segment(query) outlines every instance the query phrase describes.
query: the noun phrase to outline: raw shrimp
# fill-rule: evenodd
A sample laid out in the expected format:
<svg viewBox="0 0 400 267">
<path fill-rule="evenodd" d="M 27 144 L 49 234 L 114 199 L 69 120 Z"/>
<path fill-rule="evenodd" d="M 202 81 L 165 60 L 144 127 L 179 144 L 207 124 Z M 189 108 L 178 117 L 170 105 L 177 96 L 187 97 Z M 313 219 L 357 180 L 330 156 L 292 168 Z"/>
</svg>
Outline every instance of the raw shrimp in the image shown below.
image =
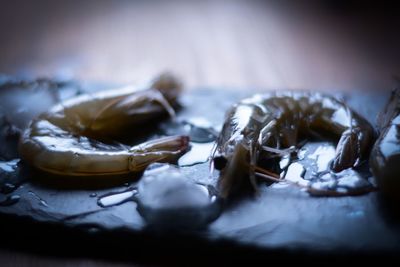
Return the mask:
<svg viewBox="0 0 400 267">
<path fill-rule="evenodd" d="M 40 115 L 37 119 L 33 120 L 22 136 L 19 145 L 19 153 L 22 159 L 38 169 L 51 173 L 75 176 L 93 176 L 122 174 L 144 170 L 150 163 L 158 161 L 168 162 L 173 160 L 188 148 L 188 136 L 175 136 L 152 140 L 136 146 L 130 147 L 123 145 L 111 145 L 104 141 L 114 140 L 119 136 L 137 133 L 147 124 L 166 115 L 174 116 L 175 112 L 173 107 L 177 105 L 177 98 L 181 91 L 181 84 L 173 77 L 164 73 L 145 88 L 128 87 L 120 89 L 101 92 L 90 95 L 84 95 L 70 100 L 56 106 L 49 111 Z"/>
<path fill-rule="evenodd" d="M 399 177 L 400 169 L 400 89 L 396 89 L 392 94 L 385 108 L 378 117 L 378 127 L 380 131 L 380 134 L 371 152 L 370 161 L 370 166 L 373 173 L 382 192 L 390 199 L 399 201 L 400 197 L 399 193 L 400 187 L 400 181 Z"/>
<path fill-rule="evenodd" d="M 213 163 L 215 168 L 221 171 L 219 181 L 220 190 L 223 197 L 228 197 L 246 187 L 257 189 L 256 178 L 257 170 L 263 170 L 268 173 L 263 167 L 274 162 L 274 158 L 293 152 L 301 137 L 312 135 L 328 137 L 340 137 L 336 150 L 336 154 L 331 166 L 332 170 L 338 172 L 347 168 L 357 166 L 368 155 L 371 144 L 374 140 L 375 133 L 373 127 L 363 118 L 344 104 L 332 97 L 321 93 L 305 92 L 279 92 L 263 94 L 258 94 L 250 98 L 242 100 L 228 111 L 223 128 L 218 138 L 215 150 L 213 154 Z"/>
</svg>

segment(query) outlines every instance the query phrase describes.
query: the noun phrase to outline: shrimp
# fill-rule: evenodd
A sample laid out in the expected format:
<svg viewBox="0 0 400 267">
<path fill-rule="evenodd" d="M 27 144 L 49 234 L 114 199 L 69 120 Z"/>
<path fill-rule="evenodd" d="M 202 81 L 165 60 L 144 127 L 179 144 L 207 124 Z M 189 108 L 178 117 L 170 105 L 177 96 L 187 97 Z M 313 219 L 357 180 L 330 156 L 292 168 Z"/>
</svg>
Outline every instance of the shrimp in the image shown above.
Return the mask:
<svg viewBox="0 0 400 267">
<path fill-rule="evenodd" d="M 188 136 L 178 136 L 166 137 L 150 141 L 131 147 L 124 145 L 114 146 L 105 142 L 135 131 L 139 132 L 142 127 L 154 120 L 167 115 L 175 116 L 174 106 L 177 106 L 177 98 L 181 91 L 181 85 L 175 78 L 165 73 L 153 81 L 149 86 L 142 88 L 127 87 L 120 89 L 101 92 L 91 95 L 78 96 L 56 106 L 32 121 L 27 129 L 23 133 L 19 143 L 19 154 L 23 160 L 36 168 L 49 173 L 73 176 L 89 176 L 116 175 L 142 171 L 151 163 L 158 161 L 169 162 L 188 149 Z"/>
<path fill-rule="evenodd" d="M 385 108 L 378 117 L 378 127 L 380 131 L 380 134 L 371 152 L 370 159 L 370 168 L 376 179 L 378 185 L 386 197 L 393 200 L 400 200 L 399 192 L 400 188 L 400 181 L 399 177 L 400 169 L 400 89 L 396 89 L 392 94 Z"/>
<path fill-rule="evenodd" d="M 256 170 L 264 170 L 264 174 L 268 171 L 259 167 L 275 163 L 274 158 L 293 152 L 300 138 L 309 135 L 332 137 L 340 137 L 337 146 L 334 160 L 331 165 L 331 169 L 336 172 L 359 165 L 368 154 L 375 135 L 373 127 L 363 118 L 340 101 L 330 96 L 321 93 L 303 92 L 279 92 L 255 95 L 236 104 L 227 112 L 222 130 L 218 138 L 212 155 L 214 168 L 220 170 L 219 185 L 222 197 L 229 197 L 245 187 L 257 190 L 256 175 Z M 269 173 L 272 178 L 275 173 Z M 278 181 L 280 176 L 275 176 Z"/>
</svg>

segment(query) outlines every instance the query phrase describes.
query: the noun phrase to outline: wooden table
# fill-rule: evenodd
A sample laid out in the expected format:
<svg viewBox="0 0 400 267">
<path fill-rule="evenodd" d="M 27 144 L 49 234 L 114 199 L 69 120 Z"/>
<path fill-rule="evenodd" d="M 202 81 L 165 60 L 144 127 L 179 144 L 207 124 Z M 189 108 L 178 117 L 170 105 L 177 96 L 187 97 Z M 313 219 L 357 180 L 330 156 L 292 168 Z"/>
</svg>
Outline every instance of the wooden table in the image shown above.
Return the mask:
<svg viewBox="0 0 400 267">
<path fill-rule="evenodd" d="M 146 78 L 165 70 L 175 72 L 181 76 L 188 88 L 205 87 L 225 87 L 238 90 L 245 88 L 337 89 L 346 90 L 361 88 L 368 90 L 391 90 L 396 84 L 395 75 L 400 76 L 400 39 L 398 35 L 396 12 L 388 13 L 388 9 L 379 4 L 358 6 L 356 0 L 350 3 L 301 4 L 289 5 L 258 1 L 174 1 L 15 1 L 11 2 L 1 1 L 0 16 L 0 73 L 27 78 L 42 76 L 105 82 L 129 83 Z M 107 266 L 112 263 L 91 259 L 60 259 L 49 256 L 39 256 L 2 248 L 0 252 L 1 266 Z M 111 266 L 126 266 L 114 262 Z"/>
</svg>

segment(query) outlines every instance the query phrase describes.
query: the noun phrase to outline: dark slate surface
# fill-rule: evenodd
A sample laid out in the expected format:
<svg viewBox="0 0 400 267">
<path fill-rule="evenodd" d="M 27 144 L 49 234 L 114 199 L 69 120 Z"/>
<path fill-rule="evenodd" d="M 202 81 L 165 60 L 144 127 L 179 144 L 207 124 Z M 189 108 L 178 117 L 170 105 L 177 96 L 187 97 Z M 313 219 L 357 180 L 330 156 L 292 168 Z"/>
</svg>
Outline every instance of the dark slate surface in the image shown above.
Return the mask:
<svg viewBox="0 0 400 267">
<path fill-rule="evenodd" d="M 143 252 L 156 251 L 173 256 L 177 251 L 198 258 L 200 250 L 202 255 L 216 255 L 233 258 L 242 256 L 252 258 L 256 255 L 263 257 L 269 256 L 283 257 L 288 254 L 316 258 L 321 256 L 340 255 L 344 257 L 380 255 L 388 255 L 395 256 L 400 250 L 400 239 L 399 222 L 396 214 L 389 204 L 384 202 L 378 192 L 355 197 L 312 197 L 295 187 L 269 187 L 261 185 L 260 196 L 238 199 L 226 205 L 221 216 L 205 230 L 179 233 L 175 232 L 164 232 L 146 228 L 146 224 L 136 209 L 136 203 L 131 201 L 111 207 L 101 208 L 97 203 L 98 197 L 111 192 L 120 192 L 136 185 L 136 181 L 119 181 L 115 184 L 96 188 L 90 184 L 80 189 L 65 185 L 43 182 L 44 174 L 33 171 L 19 163 L 14 172 L 2 172 L 0 177 L 3 184 L 7 182 L 16 184 L 17 189 L 2 190 L 0 194 L 1 235 L 6 237 L 7 242 L 2 245 L 24 247 L 30 250 L 37 251 L 47 250 L 59 254 L 68 253 L 74 251 L 80 255 L 92 255 L 104 257 L 111 254 L 115 258 L 126 257 L 141 258 L 129 248 Z M 183 108 L 179 114 L 179 119 L 187 119 L 197 117 L 205 118 L 218 128 L 222 123 L 224 112 L 231 104 L 249 93 L 223 90 L 199 90 L 188 92 L 182 99 Z M 345 97 L 350 104 L 371 121 L 375 120 L 376 113 L 381 109 L 387 96 L 372 92 L 355 92 Z M 208 174 L 208 163 L 184 167 L 184 172 L 194 181 L 215 184 L 215 176 L 212 180 Z M 65 242 L 72 240 L 77 246 L 67 246 Z"/>
</svg>

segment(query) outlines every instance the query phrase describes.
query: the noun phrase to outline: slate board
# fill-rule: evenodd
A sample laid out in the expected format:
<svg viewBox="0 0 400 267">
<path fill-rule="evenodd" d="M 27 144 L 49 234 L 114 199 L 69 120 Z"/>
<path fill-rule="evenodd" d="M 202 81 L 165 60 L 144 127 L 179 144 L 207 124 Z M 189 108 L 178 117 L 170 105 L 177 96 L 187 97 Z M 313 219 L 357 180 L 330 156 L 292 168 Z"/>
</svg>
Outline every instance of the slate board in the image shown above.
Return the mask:
<svg viewBox="0 0 400 267">
<path fill-rule="evenodd" d="M 248 263 L 257 260 L 267 261 L 275 259 L 280 262 L 289 259 L 302 259 L 323 260 L 327 258 L 342 259 L 367 259 L 371 257 L 396 257 L 400 250 L 400 224 L 396 214 L 377 192 L 355 197 L 312 197 L 297 188 L 291 187 L 280 188 L 261 186 L 261 194 L 257 197 L 246 197 L 236 200 L 224 207 L 222 215 L 205 230 L 189 232 L 161 232 L 146 228 L 146 224 L 137 211 L 135 202 L 130 202 L 106 208 L 102 208 L 97 205 L 97 197 L 110 192 L 117 192 L 136 185 L 134 181 L 119 184 L 104 188 L 80 189 L 64 188 L 40 182 L 40 174 L 19 165 L 17 176 L 24 178 L 20 187 L 11 193 L 0 193 L 2 199 L 14 194 L 21 197 L 14 205 L 0 206 L 2 246 L 23 248 L 29 251 L 51 253 L 57 255 L 71 255 L 103 257 L 117 259 L 133 259 L 143 262 L 159 263 L 173 259 L 172 262 L 189 263 L 185 260 L 179 260 L 182 255 L 194 259 L 190 264 L 208 264 L 215 255 L 223 263 L 235 262 L 240 258 Z M 179 119 L 198 117 L 205 118 L 217 127 L 222 124 L 224 113 L 234 102 L 252 92 L 222 90 L 200 89 L 187 92 L 182 98 L 182 109 L 178 115 Z M 345 95 L 346 102 L 374 123 L 377 112 L 383 107 L 389 93 L 355 91 Z M 193 180 L 202 181 L 208 179 L 208 163 L 185 167 L 185 171 Z M 155 255 L 149 258 L 144 255 L 149 253 Z"/>
</svg>

